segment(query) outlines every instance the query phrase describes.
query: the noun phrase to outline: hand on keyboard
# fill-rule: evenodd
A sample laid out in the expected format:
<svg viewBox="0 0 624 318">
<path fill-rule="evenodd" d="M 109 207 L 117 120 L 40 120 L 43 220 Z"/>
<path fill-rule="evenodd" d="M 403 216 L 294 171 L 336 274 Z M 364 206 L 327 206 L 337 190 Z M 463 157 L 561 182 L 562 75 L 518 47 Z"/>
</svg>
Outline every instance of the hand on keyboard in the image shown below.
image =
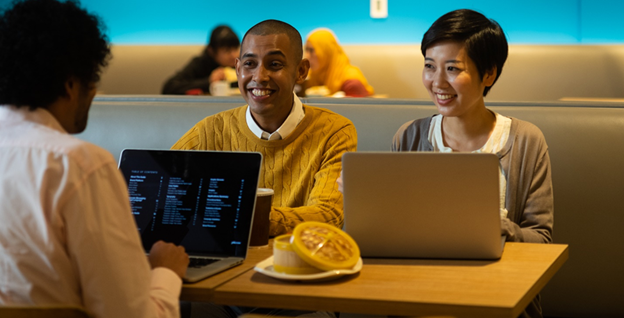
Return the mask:
<svg viewBox="0 0 624 318">
<path fill-rule="evenodd" d="M 189 257 L 182 246 L 177 246 L 173 244 L 162 241 L 157 241 L 152 247 L 149 254 L 149 261 L 152 268 L 161 267 L 169 268 L 182 278 L 184 277 L 189 263 Z"/>
</svg>

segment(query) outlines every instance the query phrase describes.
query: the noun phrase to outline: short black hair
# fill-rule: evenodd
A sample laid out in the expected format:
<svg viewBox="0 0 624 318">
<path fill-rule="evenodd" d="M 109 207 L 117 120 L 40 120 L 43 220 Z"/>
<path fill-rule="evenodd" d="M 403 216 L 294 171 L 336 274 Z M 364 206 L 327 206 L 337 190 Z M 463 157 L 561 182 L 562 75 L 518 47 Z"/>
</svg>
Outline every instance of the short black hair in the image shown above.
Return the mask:
<svg viewBox="0 0 624 318">
<path fill-rule="evenodd" d="M 486 73 L 496 67 L 497 72 L 494 84 L 499 77 L 508 55 L 508 44 L 504 32 L 500 26 L 496 21 L 489 19 L 479 12 L 467 9 L 460 9 L 445 14 L 436 20 L 426 32 L 423 37 L 421 45 L 421 53 L 426 57 L 426 50 L 432 45 L 442 41 L 451 41 L 463 43 L 467 53 L 470 58 L 475 64 L 482 80 Z M 486 96 L 491 87 L 485 87 L 483 96 Z"/>
<path fill-rule="evenodd" d="M 46 108 L 60 97 L 66 95 L 65 83 L 73 76 L 85 85 L 99 82 L 101 69 L 107 65 L 111 53 L 107 37 L 101 31 L 105 28 L 98 18 L 82 9 L 78 1 L 70 0 L 63 2 L 52 0 L 18 0 L 13 2 L 12 7 L 0 15 L 0 104 L 11 104 L 19 107 L 28 105 L 31 109 Z"/>
<path fill-rule="evenodd" d="M 259 35 L 263 36 L 265 35 L 286 34 L 289 39 L 297 61 L 302 60 L 303 56 L 303 50 L 302 39 L 300 33 L 291 25 L 282 21 L 270 19 L 261 22 L 255 25 L 248 30 L 245 34 L 243 38 L 243 43 L 248 35 Z"/>
<path fill-rule="evenodd" d="M 219 25 L 212 31 L 209 40 L 208 46 L 216 53 L 216 51 L 223 48 L 227 49 L 238 48 L 240 45 L 240 41 L 238 37 L 234 31 L 228 26 L 224 25 Z"/>
</svg>

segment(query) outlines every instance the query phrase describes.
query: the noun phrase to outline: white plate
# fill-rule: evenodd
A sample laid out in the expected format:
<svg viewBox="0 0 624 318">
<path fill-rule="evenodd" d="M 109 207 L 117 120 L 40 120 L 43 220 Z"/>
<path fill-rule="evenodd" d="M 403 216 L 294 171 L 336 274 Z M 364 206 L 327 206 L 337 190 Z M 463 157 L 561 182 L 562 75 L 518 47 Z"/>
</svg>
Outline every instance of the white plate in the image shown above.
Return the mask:
<svg viewBox="0 0 624 318">
<path fill-rule="evenodd" d="M 257 264 L 254 269 L 255 271 L 274 278 L 285 280 L 298 281 L 319 281 L 335 279 L 345 275 L 355 274 L 361 270 L 363 265 L 362 259 L 360 258 L 354 267 L 350 269 L 344 269 L 328 271 L 311 274 L 290 274 L 275 272 L 273 266 L 273 255 Z"/>
</svg>

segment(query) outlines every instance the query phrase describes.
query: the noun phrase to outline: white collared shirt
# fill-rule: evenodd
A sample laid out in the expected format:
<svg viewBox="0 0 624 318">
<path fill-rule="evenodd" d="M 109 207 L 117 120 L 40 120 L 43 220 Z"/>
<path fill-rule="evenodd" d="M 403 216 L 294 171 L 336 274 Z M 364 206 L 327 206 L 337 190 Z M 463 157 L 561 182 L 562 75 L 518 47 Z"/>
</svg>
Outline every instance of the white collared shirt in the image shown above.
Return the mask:
<svg viewBox="0 0 624 318">
<path fill-rule="evenodd" d="M 292 109 L 289 115 L 281 126 L 273 133 L 269 133 L 261 129 L 253 118 L 249 106 L 247 107 L 246 114 L 246 121 L 249 128 L 258 138 L 266 140 L 279 140 L 285 138 L 294 131 L 297 126 L 305 116 L 302 103 L 298 97 L 293 93 L 294 97 Z"/>
<path fill-rule="evenodd" d="M 178 299 L 182 283 L 180 278 L 171 270 L 160 267 L 151 270 L 143 249 L 130 206 L 127 187 L 112 155 L 101 148 L 69 135 L 51 113 L 44 109 L 30 110 L 26 107 L 0 106 L 0 266 L 0 305 L 68 305 L 81 306 L 96 317 L 179 317 Z"/>
</svg>

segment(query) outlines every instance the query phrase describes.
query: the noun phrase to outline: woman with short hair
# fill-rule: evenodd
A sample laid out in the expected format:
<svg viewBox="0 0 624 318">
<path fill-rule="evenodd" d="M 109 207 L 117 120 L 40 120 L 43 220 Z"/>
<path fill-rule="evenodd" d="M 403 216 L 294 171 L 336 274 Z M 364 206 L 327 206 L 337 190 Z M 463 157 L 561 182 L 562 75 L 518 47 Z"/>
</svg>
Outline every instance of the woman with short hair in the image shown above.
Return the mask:
<svg viewBox="0 0 624 318">
<path fill-rule="evenodd" d="M 475 11 L 463 9 L 450 12 L 437 19 L 424 35 L 420 48 L 425 59 L 422 80 L 439 113 L 430 117 L 413 120 L 401 126 L 395 135 L 392 147 L 394 151 L 479 152 L 496 154 L 500 161 L 500 204 L 502 233 L 508 241 L 542 243 L 552 243 L 553 213 L 553 195 L 548 147 L 541 131 L 533 124 L 514 118 L 504 116 L 485 107 L 484 98 L 500 76 L 508 51 L 508 45 L 502 29 L 496 22 Z M 538 296 L 526 309 L 520 317 L 542 317 Z"/>
</svg>

